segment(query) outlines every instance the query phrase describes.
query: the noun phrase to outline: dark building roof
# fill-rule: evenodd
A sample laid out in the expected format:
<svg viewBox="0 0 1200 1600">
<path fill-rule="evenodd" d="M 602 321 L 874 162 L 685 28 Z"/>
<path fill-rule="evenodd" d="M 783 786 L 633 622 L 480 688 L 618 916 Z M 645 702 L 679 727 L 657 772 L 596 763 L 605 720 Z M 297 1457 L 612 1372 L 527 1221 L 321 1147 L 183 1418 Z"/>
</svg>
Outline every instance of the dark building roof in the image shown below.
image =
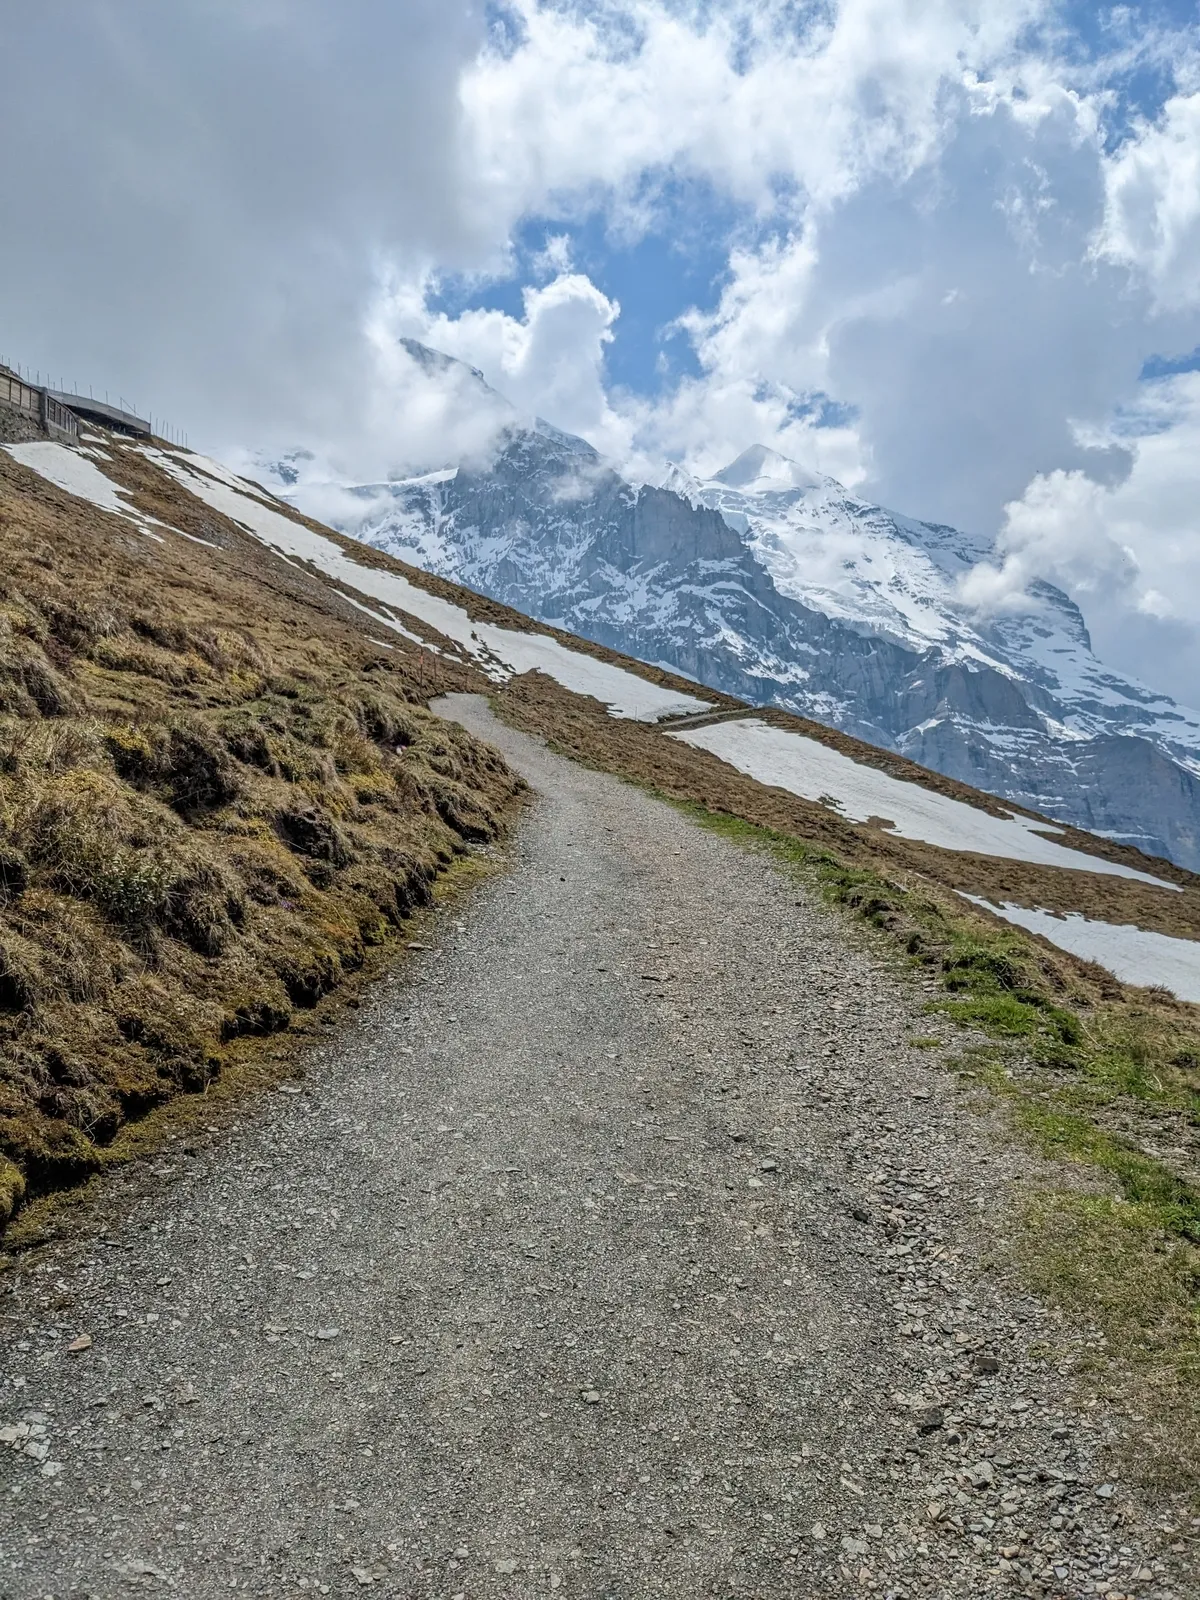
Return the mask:
<svg viewBox="0 0 1200 1600">
<path fill-rule="evenodd" d="M 119 408 L 92 398 L 55 391 L 46 391 L 55 399 L 75 413 L 80 418 L 93 421 L 100 425 L 141 437 L 151 437 L 152 430 L 149 422 Z"/>
</svg>

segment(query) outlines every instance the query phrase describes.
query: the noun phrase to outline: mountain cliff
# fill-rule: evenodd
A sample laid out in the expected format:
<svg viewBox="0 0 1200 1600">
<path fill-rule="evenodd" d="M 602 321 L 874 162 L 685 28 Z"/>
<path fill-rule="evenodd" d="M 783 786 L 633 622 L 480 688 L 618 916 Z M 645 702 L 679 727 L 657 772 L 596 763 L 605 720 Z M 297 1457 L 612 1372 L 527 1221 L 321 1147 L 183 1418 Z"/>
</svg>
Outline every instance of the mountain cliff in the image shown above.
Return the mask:
<svg viewBox="0 0 1200 1600">
<path fill-rule="evenodd" d="M 443 464 L 438 470 L 391 482 L 339 486 L 351 510 L 331 520 L 361 540 L 561 627 L 757 704 L 780 706 L 891 749 L 952 777 L 1195 869 L 1200 867 L 1200 716 L 1103 666 L 1094 654 L 1083 615 L 1063 591 L 1039 582 L 1021 613 L 982 618 L 960 600 L 960 578 L 991 551 L 981 538 L 888 511 L 758 445 L 708 481 L 671 466 L 657 483 L 630 482 L 585 441 L 509 410 L 486 463 Z M 323 485 L 310 462 L 299 458 L 261 465 L 275 489 L 301 507 L 320 507 Z M 473 369 L 461 375 L 493 410 L 503 403 Z M 422 363 L 443 375 L 446 358 L 427 352 Z"/>
</svg>

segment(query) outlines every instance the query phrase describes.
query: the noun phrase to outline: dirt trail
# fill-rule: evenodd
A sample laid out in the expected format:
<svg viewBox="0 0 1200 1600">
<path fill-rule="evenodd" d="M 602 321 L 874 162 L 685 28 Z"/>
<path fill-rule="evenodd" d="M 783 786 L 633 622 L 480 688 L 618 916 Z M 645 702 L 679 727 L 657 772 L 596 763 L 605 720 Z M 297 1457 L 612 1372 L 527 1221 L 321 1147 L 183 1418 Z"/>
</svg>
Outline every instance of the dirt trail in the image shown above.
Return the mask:
<svg viewBox="0 0 1200 1600">
<path fill-rule="evenodd" d="M 507 874 L 490 882 L 401 977 L 379 986 L 347 1031 L 312 1053 L 302 1092 L 274 1095 L 232 1133 L 139 1175 L 130 1218 L 106 1243 L 61 1245 L 2 1282 L 0 1593 L 7 1600 L 130 1593 L 413 1596 L 748 1597 L 1186 1594 L 1186 1579 L 1156 1561 L 1141 1514 L 1104 1467 L 1104 1418 L 1071 1413 L 1063 1373 L 1076 1353 L 1054 1319 L 976 1271 L 994 1219 L 1028 1166 L 908 1040 L 932 1030 L 910 994 L 779 873 L 622 783 L 569 764 L 492 721 L 483 702 L 458 696 L 448 710 L 499 744 L 539 792 Z"/>
</svg>

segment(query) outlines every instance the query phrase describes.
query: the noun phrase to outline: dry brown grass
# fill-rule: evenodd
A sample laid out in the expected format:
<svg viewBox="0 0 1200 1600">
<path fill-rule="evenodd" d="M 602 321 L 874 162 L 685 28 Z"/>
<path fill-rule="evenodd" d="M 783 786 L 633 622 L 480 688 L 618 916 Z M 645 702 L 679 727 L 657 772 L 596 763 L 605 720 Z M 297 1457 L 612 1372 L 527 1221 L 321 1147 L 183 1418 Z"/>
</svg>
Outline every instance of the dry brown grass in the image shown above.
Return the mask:
<svg viewBox="0 0 1200 1600">
<path fill-rule="evenodd" d="M 430 895 L 433 880 L 472 843 L 495 839 L 519 785 L 496 753 L 423 709 L 431 694 L 480 685 L 472 673 L 397 640 L 392 650 L 372 645 L 334 592 L 287 566 L 147 467 L 146 497 L 161 518 L 220 547 L 209 551 L 169 534 L 162 543 L 60 491 L 0 454 L 0 1219 L 28 1195 L 78 1182 L 99 1167 L 122 1127 L 174 1096 L 204 1092 L 236 1050 L 287 1027 L 362 965 Z"/>
</svg>

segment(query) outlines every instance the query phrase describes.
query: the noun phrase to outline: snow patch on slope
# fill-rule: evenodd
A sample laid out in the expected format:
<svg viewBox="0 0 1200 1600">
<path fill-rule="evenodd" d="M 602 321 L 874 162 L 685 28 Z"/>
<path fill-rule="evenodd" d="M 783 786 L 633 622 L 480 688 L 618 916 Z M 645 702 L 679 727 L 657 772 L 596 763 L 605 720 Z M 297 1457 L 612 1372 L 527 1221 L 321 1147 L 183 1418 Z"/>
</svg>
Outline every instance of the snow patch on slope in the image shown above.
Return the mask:
<svg viewBox="0 0 1200 1600">
<path fill-rule="evenodd" d="M 281 553 L 310 563 L 346 585 L 417 618 L 461 646 L 497 681 L 538 669 L 572 692 L 600 699 L 614 716 L 645 721 L 710 709 L 711 702 L 663 688 L 617 666 L 571 650 L 546 635 L 520 632 L 470 618 L 465 609 L 415 586 L 399 574 L 359 564 L 349 558 L 340 546 L 264 503 L 259 487 L 201 456 L 179 456 L 147 448 L 146 453 L 192 493 Z M 376 618 L 401 633 L 407 631 L 384 614 Z"/>
<path fill-rule="evenodd" d="M 162 541 L 156 529 L 165 528 L 175 533 L 179 531 L 140 511 L 127 500 L 127 492 L 111 481 L 95 464 L 96 453 L 62 445 L 53 441 L 32 441 L 2 446 L 13 458 L 59 488 L 103 510 L 135 524 L 147 536 Z"/>
<path fill-rule="evenodd" d="M 1174 890 L 1176 886 L 1135 869 L 1057 844 L 1049 835 L 1061 831 L 1018 814 L 1000 818 L 965 803 L 859 763 L 819 741 L 748 718 L 674 732 L 670 736 L 706 750 L 761 783 L 778 786 L 811 801 L 833 800 L 841 814 L 858 823 L 874 818 L 890 822 L 899 836 L 953 851 L 978 853 L 1037 864 L 1124 877 Z"/>
<path fill-rule="evenodd" d="M 1077 956 L 1102 965 L 1122 981 L 1143 986 L 1159 985 L 1167 988 L 1180 1000 L 1200 1004 L 1200 943 L 1143 929 L 1131 924 L 1116 925 L 1071 913 L 1064 918 L 1042 908 L 1027 908 L 1008 902 L 997 905 L 978 896 L 966 894 L 962 897 L 1027 930 L 1041 935 L 1054 945 Z"/>
</svg>

